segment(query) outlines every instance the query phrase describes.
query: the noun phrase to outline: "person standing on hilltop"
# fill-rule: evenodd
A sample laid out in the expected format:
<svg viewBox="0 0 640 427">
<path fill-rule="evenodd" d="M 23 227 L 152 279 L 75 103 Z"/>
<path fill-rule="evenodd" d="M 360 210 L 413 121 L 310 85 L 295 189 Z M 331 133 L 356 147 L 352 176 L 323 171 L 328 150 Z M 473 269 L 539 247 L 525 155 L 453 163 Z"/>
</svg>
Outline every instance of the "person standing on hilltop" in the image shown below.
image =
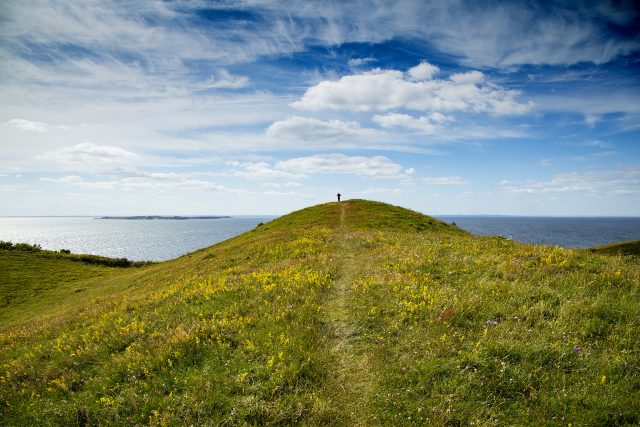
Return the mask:
<svg viewBox="0 0 640 427">
<path fill-rule="evenodd" d="M 337 198 L 339 203 L 341 199 L 341 194 L 339 193 L 337 193 Z"/>
</svg>

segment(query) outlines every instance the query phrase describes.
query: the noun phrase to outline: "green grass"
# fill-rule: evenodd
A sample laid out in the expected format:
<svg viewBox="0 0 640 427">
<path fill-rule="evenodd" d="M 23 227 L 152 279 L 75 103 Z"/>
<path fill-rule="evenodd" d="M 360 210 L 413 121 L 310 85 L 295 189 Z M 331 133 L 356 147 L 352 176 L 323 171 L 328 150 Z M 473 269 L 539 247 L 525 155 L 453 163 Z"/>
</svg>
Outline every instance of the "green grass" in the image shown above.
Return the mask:
<svg viewBox="0 0 640 427">
<path fill-rule="evenodd" d="M 591 249 L 592 252 L 610 255 L 623 255 L 640 256 L 640 241 L 629 241 L 627 242 L 623 242 L 599 246 Z"/>
<path fill-rule="evenodd" d="M 0 296 L 0 328 L 12 325 L 48 312 L 62 309 L 72 304 L 86 300 L 85 293 L 95 293 L 105 281 L 106 278 L 116 276 L 125 271 L 127 267 L 138 267 L 152 264 L 147 262 L 134 262 L 121 258 L 116 259 L 93 255 L 43 250 L 39 246 L 24 244 L 15 244 L 0 241 L 0 288 L 3 292 Z"/>
<path fill-rule="evenodd" d="M 477 237 L 421 214 L 385 204 L 356 200 L 315 206 L 282 217 L 228 241 L 167 262 L 133 268 L 104 267 L 21 251 L 0 251 L 0 283 L 3 294 L 11 296 L 0 309 L 0 425 L 65 425 L 130 424 L 281 425 L 637 425 L 640 421 L 640 355 L 640 269 L 637 258 L 523 244 L 493 237 Z"/>
</svg>

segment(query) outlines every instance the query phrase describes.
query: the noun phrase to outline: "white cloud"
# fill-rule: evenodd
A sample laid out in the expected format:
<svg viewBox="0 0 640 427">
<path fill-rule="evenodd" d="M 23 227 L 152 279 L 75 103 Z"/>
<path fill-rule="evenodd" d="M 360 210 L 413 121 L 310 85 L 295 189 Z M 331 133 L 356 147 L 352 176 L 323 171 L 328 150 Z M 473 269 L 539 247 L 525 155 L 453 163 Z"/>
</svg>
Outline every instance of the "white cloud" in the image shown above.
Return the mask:
<svg viewBox="0 0 640 427">
<path fill-rule="evenodd" d="M 302 185 L 303 184 L 293 181 L 288 181 L 290 182 L 282 183 L 284 184 L 273 182 L 268 182 L 261 184 L 261 187 L 268 188 L 272 188 L 276 189 L 283 188 L 292 188 L 301 187 Z"/>
<path fill-rule="evenodd" d="M 95 87 L 101 82 L 112 89 L 126 87 L 138 97 L 152 89 L 173 91 L 208 83 L 196 80 L 189 70 L 189 61 L 214 61 L 219 64 L 249 63 L 256 57 L 301 51 L 310 44 L 338 45 L 349 42 L 380 42 L 399 38 L 425 40 L 443 52 L 457 56 L 469 66 L 509 67 L 520 64 L 570 64 L 587 61 L 602 63 L 639 49 L 638 39 L 624 39 L 606 31 L 610 23 L 629 25 L 636 16 L 623 7 L 608 7 L 605 14 L 601 6 L 557 4 L 545 10 L 525 2 L 507 2 L 488 8 L 469 1 L 449 3 L 404 1 L 379 2 L 357 1 L 322 5 L 322 14 L 318 14 L 317 6 L 303 1 L 236 2 L 232 7 L 254 13 L 262 18 L 238 27 L 237 22 L 220 20 L 203 28 L 191 25 L 201 4 L 197 2 L 137 2 L 124 7 L 118 2 L 106 0 L 92 6 L 43 0 L 27 6 L 20 2 L 3 3 L 3 62 L 15 80 L 35 79 L 43 83 L 58 82 L 69 85 L 69 76 Z M 47 53 L 54 61 L 44 66 L 36 61 L 25 60 L 17 53 L 28 51 L 34 45 L 49 47 Z M 77 46 L 94 53 L 91 61 L 75 59 L 58 46 Z M 218 78 L 214 81 L 225 81 L 228 88 L 243 87 L 242 81 Z M 353 64 L 364 62 L 370 58 L 352 58 Z M 130 57 L 136 59 L 127 63 L 116 58 Z M 113 55 L 114 48 L 123 55 Z"/>
<path fill-rule="evenodd" d="M 146 172 L 133 169 L 124 171 L 120 171 L 116 174 L 110 175 L 107 174 L 108 179 L 97 180 L 92 181 L 83 179 L 76 175 L 72 175 L 59 178 L 42 177 L 39 181 L 46 182 L 70 184 L 80 187 L 94 189 L 120 189 L 129 190 L 139 188 L 175 188 L 204 190 L 225 193 L 247 194 L 249 191 L 242 189 L 233 188 L 200 179 L 195 173 L 157 172 Z"/>
<path fill-rule="evenodd" d="M 309 194 L 303 194 L 290 191 L 277 191 L 273 190 L 259 191 L 229 186 L 201 179 L 197 173 L 182 173 L 146 172 L 135 170 L 123 172 L 121 177 L 112 177 L 108 179 L 89 181 L 76 177 L 71 176 L 58 179 L 44 178 L 40 181 L 71 184 L 77 187 L 95 190 L 137 190 L 141 189 L 164 190 L 185 190 L 206 191 L 216 193 L 249 196 L 292 196 L 308 198 Z M 273 188 L 291 188 L 301 186 L 293 181 L 277 186 L 265 186 Z"/>
<path fill-rule="evenodd" d="M 547 8 L 540 8 L 534 3 L 522 1 L 500 2 L 488 7 L 483 3 L 468 1 L 428 3 L 396 2 L 396 9 L 404 8 L 404 12 L 385 10 L 392 28 L 418 32 L 441 51 L 462 57 L 463 63 L 476 66 L 505 67 L 522 64 L 544 64 L 563 65 L 584 62 L 605 63 L 616 57 L 638 50 L 638 40 L 615 37 L 608 30 L 609 23 L 628 25 L 637 16 L 622 4 L 616 8 L 607 2 L 585 3 L 554 3 Z M 618 13 L 607 13 L 602 6 L 606 6 Z"/>
<path fill-rule="evenodd" d="M 531 103 L 522 104 L 516 101 L 521 92 L 503 88 L 493 83 L 483 83 L 483 74 L 477 71 L 461 74 L 455 74 L 447 80 L 425 80 L 415 81 L 408 79 L 402 71 L 377 69 L 366 73 L 344 76 L 336 81 L 323 81 L 307 90 L 299 101 L 292 104 L 296 108 L 314 111 L 325 109 L 363 112 L 402 109 L 421 111 L 450 112 L 458 111 L 502 115 L 512 115 L 525 113 L 532 107 Z M 427 71 L 421 70 L 415 73 L 424 78 L 428 75 Z"/>
<path fill-rule="evenodd" d="M 37 156 L 38 159 L 61 164 L 81 166 L 86 169 L 103 165 L 113 165 L 129 161 L 138 157 L 136 154 L 115 146 L 98 145 L 92 143 L 86 142 L 77 145 L 43 153 Z"/>
<path fill-rule="evenodd" d="M 3 123 L 3 126 L 11 126 L 22 130 L 39 132 L 43 133 L 47 131 L 48 125 L 45 123 L 27 120 L 25 119 L 16 118 Z"/>
<path fill-rule="evenodd" d="M 433 133 L 441 128 L 441 124 L 449 120 L 447 117 L 440 113 L 436 112 L 429 115 L 416 118 L 407 114 L 391 113 L 384 115 L 377 115 L 373 116 L 372 120 L 383 128 L 402 127 L 415 130 L 429 134 Z"/>
<path fill-rule="evenodd" d="M 464 185 L 469 183 L 463 180 L 458 176 L 441 176 L 439 177 L 426 177 L 422 179 L 423 182 L 430 185 Z"/>
<path fill-rule="evenodd" d="M 233 173 L 236 176 L 253 179 L 298 179 L 307 178 L 307 175 L 303 173 L 293 173 L 282 170 L 274 169 L 268 162 L 249 162 L 239 165 L 244 169 Z"/>
<path fill-rule="evenodd" d="M 559 113 L 582 114 L 586 117 L 603 117 L 611 113 L 624 113 L 628 118 L 633 129 L 637 129 L 638 119 L 640 115 L 640 103 L 637 102 L 638 92 L 633 85 L 628 85 L 622 88 L 617 85 L 612 86 L 592 87 L 581 85 L 575 85 L 575 88 L 565 87 L 562 92 L 556 91 L 532 93 L 530 97 L 535 106 L 534 111 L 544 113 Z M 589 126 L 597 122 L 582 122 Z M 623 122 L 618 126 L 622 127 L 625 123 Z"/>
<path fill-rule="evenodd" d="M 404 168 L 400 165 L 383 156 L 366 157 L 360 156 L 348 156 L 343 154 L 335 153 L 333 154 L 324 154 L 290 159 L 277 162 L 275 166 L 278 169 L 295 173 L 312 174 L 319 173 L 342 174 L 349 174 L 368 177 L 381 178 L 402 178 L 407 176 L 402 174 Z"/>
<path fill-rule="evenodd" d="M 335 141 L 333 142 L 358 140 L 367 137 L 374 137 L 376 134 L 374 130 L 363 128 L 356 122 L 350 121 L 333 120 L 325 121 L 316 119 L 293 116 L 284 120 L 276 121 L 268 127 L 266 134 L 268 138 L 273 139 L 295 140 L 308 142 L 325 141 Z"/>
<path fill-rule="evenodd" d="M 587 114 L 584 121 L 586 125 L 592 128 L 595 127 L 596 123 L 601 119 L 601 116 L 593 114 Z"/>
<path fill-rule="evenodd" d="M 482 72 L 475 70 L 461 73 L 456 73 L 450 76 L 451 81 L 457 84 L 479 84 L 485 81 L 485 77 Z"/>
<path fill-rule="evenodd" d="M 604 141 L 598 140 L 588 140 L 581 144 L 576 144 L 579 145 L 590 147 L 605 148 L 609 148 L 613 147 L 613 144 Z"/>
<path fill-rule="evenodd" d="M 197 189 L 228 193 L 244 192 L 245 191 L 226 187 L 226 186 L 195 178 L 191 173 L 160 173 L 154 172 L 150 173 L 142 172 L 137 172 L 135 176 L 127 176 L 119 180 L 118 184 L 124 188 L 151 187 L 160 187 Z"/>
<path fill-rule="evenodd" d="M 365 57 L 363 58 L 352 58 L 348 60 L 348 65 L 351 67 L 356 67 L 368 64 L 368 63 L 375 62 L 375 58 L 371 57 Z"/>
<path fill-rule="evenodd" d="M 202 88 L 213 89 L 236 89 L 243 88 L 247 86 L 249 82 L 249 78 L 245 76 L 241 76 L 233 75 L 225 69 L 219 70 L 216 79 L 212 76 L 209 81 L 204 84 Z"/>
<path fill-rule="evenodd" d="M 399 188 L 375 187 L 369 187 L 364 190 L 355 192 L 352 194 L 355 196 L 361 196 L 382 195 L 399 195 L 406 192 L 406 190 Z"/>
<path fill-rule="evenodd" d="M 77 183 L 82 181 L 84 180 L 80 177 L 76 175 L 68 175 L 70 176 L 65 176 L 60 178 L 56 178 L 44 177 L 39 180 L 43 182 L 65 183 Z"/>
<path fill-rule="evenodd" d="M 520 186 L 510 185 L 504 185 L 503 190 L 510 193 L 541 194 L 546 193 L 585 192 L 593 193 L 605 192 L 616 194 L 629 194 L 637 192 L 640 187 L 640 167 L 637 165 L 633 165 L 615 170 L 601 171 L 573 172 L 558 174 L 549 180 L 531 180 Z"/>
<path fill-rule="evenodd" d="M 409 69 L 407 72 L 411 80 L 418 81 L 430 80 L 435 74 L 439 72 L 439 68 L 423 60 L 420 64 Z"/>
</svg>

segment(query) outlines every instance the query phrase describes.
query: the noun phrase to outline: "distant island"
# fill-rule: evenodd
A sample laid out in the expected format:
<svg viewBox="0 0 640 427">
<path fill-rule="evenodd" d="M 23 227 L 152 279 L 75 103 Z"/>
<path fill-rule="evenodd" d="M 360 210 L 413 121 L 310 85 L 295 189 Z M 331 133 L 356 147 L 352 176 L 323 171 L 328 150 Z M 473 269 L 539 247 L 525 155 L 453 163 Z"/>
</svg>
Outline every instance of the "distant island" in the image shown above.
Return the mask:
<svg viewBox="0 0 640 427">
<path fill-rule="evenodd" d="M 232 218 L 229 216 L 168 216 L 152 215 L 147 216 L 107 216 L 96 218 L 97 219 L 107 219 L 130 220 L 183 220 L 206 219 L 213 219 Z"/>
</svg>

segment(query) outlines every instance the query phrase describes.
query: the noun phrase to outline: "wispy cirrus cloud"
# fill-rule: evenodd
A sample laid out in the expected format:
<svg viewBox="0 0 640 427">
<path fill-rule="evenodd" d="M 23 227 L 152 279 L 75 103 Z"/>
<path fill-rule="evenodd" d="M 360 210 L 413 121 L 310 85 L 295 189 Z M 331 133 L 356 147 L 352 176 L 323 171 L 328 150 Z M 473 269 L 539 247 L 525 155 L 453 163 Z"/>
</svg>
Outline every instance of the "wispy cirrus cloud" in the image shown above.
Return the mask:
<svg viewBox="0 0 640 427">
<path fill-rule="evenodd" d="M 357 67 L 372 63 L 376 61 L 375 58 L 371 57 L 365 57 L 361 58 L 352 58 L 348 60 L 348 65 L 351 67 Z"/>
<path fill-rule="evenodd" d="M 407 189 L 402 188 L 384 187 L 369 187 L 361 191 L 357 191 L 352 195 L 357 196 L 369 197 L 373 196 L 397 196 L 407 192 Z"/>
<path fill-rule="evenodd" d="M 388 178 L 395 179 L 408 177 L 404 172 L 405 168 L 401 165 L 383 156 L 363 157 L 365 156 L 349 156 L 338 153 L 333 153 L 294 158 L 277 162 L 275 166 L 278 169 L 295 173 L 318 174 L 327 174 L 354 175 L 375 178 Z"/>
<path fill-rule="evenodd" d="M 42 182 L 65 183 L 78 183 L 83 181 L 83 180 L 80 176 L 74 175 L 67 175 L 69 176 L 65 176 L 58 178 L 44 177 L 39 179 Z"/>
<path fill-rule="evenodd" d="M 246 162 L 241 164 L 240 163 L 241 170 L 236 170 L 233 174 L 236 176 L 251 179 L 299 179 L 308 178 L 308 175 L 304 173 L 294 173 L 281 169 L 275 168 L 267 162 Z"/>
<path fill-rule="evenodd" d="M 2 124 L 4 126 L 9 126 L 17 128 L 22 130 L 40 132 L 46 132 L 49 126 L 45 123 L 16 118 L 17 119 L 12 119 Z"/>
<path fill-rule="evenodd" d="M 91 168 L 106 165 L 118 165 L 126 163 L 138 157 L 137 154 L 115 146 L 98 145 L 88 142 L 76 145 L 42 153 L 37 156 L 37 159 L 55 163 L 61 165 L 81 169 Z"/>
<path fill-rule="evenodd" d="M 30 120 L 20 118 L 16 118 L 7 121 L 1 124 L 1 126 L 18 129 L 20 130 L 41 133 L 46 133 L 50 131 L 57 130 L 68 131 L 69 127 L 65 125 L 53 125 L 42 122 Z"/>
<path fill-rule="evenodd" d="M 464 185 L 470 183 L 457 176 L 430 176 L 422 178 L 422 182 L 423 182 L 429 185 Z"/>
<path fill-rule="evenodd" d="M 547 180 L 532 180 L 528 181 L 522 185 L 514 185 L 510 182 L 502 186 L 503 191 L 510 193 L 533 194 L 578 192 L 597 193 L 599 192 L 617 194 L 635 194 L 640 192 L 640 168 L 636 165 L 630 165 L 615 170 L 576 172 L 570 172 L 558 174 Z"/>
</svg>

